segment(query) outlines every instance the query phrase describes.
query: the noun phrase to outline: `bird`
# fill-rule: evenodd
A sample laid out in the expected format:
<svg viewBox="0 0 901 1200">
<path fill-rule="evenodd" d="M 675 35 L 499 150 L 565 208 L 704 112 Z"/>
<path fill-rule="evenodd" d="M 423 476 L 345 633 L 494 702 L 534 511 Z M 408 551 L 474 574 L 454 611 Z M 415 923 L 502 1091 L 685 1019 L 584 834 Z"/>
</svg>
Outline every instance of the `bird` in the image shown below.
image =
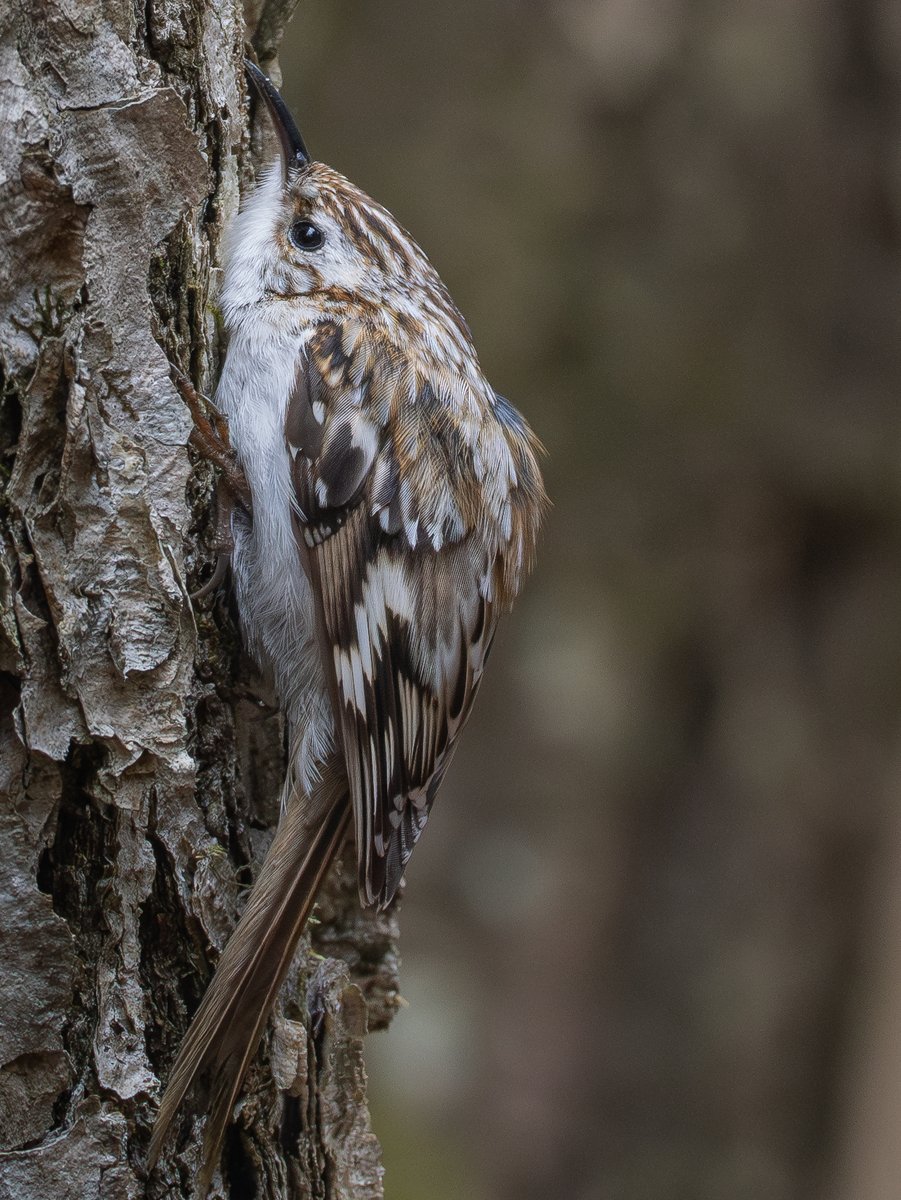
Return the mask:
<svg viewBox="0 0 901 1200">
<path fill-rule="evenodd" d="M 197 1195 L 208 1192 L 234 1105 L 327 869 L 353 829 L 361 904 L 384 909 L 395 895 L 474 702 L 501 613 L 510 608 L 531 568 L 547 499 L 539 466 L 540 443 L 514 406 L 491 387 L 481 369 L 469 327 L 427 256 L 388 211 L 328 165 L 313 159 L 280 92 L 256 64 L 245 60 L 246 73 L 279 134 L 280 156 L 261 175 L 227 234 L 220 302 L 228 343 L 213 405 L 228 426 L 221 458 L 244 481 L 231 515 L 232 582 L 244 643 L 271 677 L 290 733 L 280 822 L 250 897 L 176 1057 L 156 1118 L 147 1161 L 154 1167 L 174 1118 L 194 1085 L 205 1088 L 207 1110 Z"/>
</svg>

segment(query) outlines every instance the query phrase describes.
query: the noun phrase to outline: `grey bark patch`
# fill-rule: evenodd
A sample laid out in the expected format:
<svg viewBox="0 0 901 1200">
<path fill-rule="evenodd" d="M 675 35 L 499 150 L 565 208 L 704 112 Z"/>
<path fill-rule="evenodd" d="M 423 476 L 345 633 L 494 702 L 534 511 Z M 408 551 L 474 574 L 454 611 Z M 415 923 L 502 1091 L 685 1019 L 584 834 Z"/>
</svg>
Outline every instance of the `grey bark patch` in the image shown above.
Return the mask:
<svg viewBox="0 0 901 1200">
<path fill-rule="evenodd" d="M 41 1137 L 53 1123 L 54 1108 L 61 1093 L 68 1088 L 71 1078 L 70 1064 L 62 1049 L 38 1054 L 22 1054 L 0 1066 L 0 1150 L 8 1150 Z"/>
<path fill-rule="evenodd" d="M 105 1173 L 125 1157 L 126 1121 L 121 1114 L 96 1111 L 78 1119 L 70 1128 L 32 1149 L 0 1155 L 0 1200 L 23 1200 L 27 1197 L 52 1197 L 56 1200 L 89 1200 L 103 1195 L 103 1181 Z M 136 1188 L 130 1194 L 137 1195 Z"/>
<path fill-rule="evenodd" d="M 39 13 L 25 5 L 0 20 L 0 355 L 0 935 L 0 1199 L 188 1197 L 197 1160 L 197 1137 L 175 1146 L 149 1181 L 140 1168 L 160 1084 L 237 917 L 275 820 L 284 765 L 282 722 L 246 695 L 253 681 L 225 598 L 191 606 L 187 578 L 208 552 L 210 469 L 191 469 L 189 416 L 169 377 L 168 353 L 210 384 L 218 351 L 210 294 L 224 225 L 237 209 L 240 173 L 249 174 L 239 61 L 246 31 L 237 4 L 171 0 L 149 6 L 150 30 L 138 26 L 132 4 L 50 1 Z M 299 1143 L 285 1136 L 287 1104 L 306 1088 L 304 1144 L 319 1147 L 327 1136 L 318 1104 L 319 1069 L 296 999 L 306 992 L 307 959 L 300 952 L 284 995 L 293 1048 L 259 1069 L 241 1110 L 261 1118 L 237 1142 L 227 1170 L 272 1179 L 299 1172 L 306 1194 L 324 1194 L 322 1155 L 286 1163 Z M 379 1176 L 360 1075 L 343 1074 L 348 1090 L 335 1104 L 353 1110 L 376 1187 Z M 354 896 L 331 902 L 350 954 L 369 937 Z M 358 950 L 357 983 L 386 967 L 375 951 Z"/>
</svg>

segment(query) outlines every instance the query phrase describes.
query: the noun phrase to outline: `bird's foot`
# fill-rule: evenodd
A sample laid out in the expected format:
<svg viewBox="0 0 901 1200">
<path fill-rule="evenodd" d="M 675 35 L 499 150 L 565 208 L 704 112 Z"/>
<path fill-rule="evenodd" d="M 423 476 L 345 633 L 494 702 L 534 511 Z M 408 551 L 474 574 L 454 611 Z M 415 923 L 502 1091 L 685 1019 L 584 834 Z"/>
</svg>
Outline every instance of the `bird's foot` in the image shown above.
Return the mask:
<svg viewBox="0 0 901 1200">
<path fill-rule="evenodd" d="M 234 545 L 231 527 L 231 517 L 236 504 L 242 505 L 249 513 L 251 509 L 251 492 L 245 475 L 230 443 L 227 420 L 207 397 L 201 395 L 184 372 L 170 361 L 171 376 L 191 414 L 193 422 L 190 441 L 200 454 L 219 469 L 216 491 L 216 523 L 213 545 L 218 552 L 214 570 L 209 580 L 190 596 L 192 601 L 199 600 L 218 589 L 225 579 Z"/>
<path fill-rule="evenodd" d="M 193 427 L 189 441 L 203 456 L 220 470 L 223 485 L 232 500 L 239 502 L 250 512 L 252 501 L 249 485 L 230 442 L 227 421 L 223 414 L 217 410 L 211 401 L 197 392 L 189 378 L 175 364 L 170 362 L 170 368 L 173 381 L 192 415 Z"/>
</svg>

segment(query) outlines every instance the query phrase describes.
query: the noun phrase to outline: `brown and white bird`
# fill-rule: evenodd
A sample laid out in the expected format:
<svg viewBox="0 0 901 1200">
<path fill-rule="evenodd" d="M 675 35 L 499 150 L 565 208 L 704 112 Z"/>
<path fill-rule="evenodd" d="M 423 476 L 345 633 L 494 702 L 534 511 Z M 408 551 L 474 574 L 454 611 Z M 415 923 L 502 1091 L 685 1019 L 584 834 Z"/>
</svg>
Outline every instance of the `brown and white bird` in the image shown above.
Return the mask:
<svg viewBox="0 0 901 1200">
<path fill-rule="evenodd" d="M 386 907 L 396 892 L 477 691 L 500 612 L 510 607 L 530 566 L 546 500 L 536 459 L 537 442 L 518 412 L 485 380 L 466 323 L 425 254 L 389 213 L 334 170 L 312 159 L 280 95 L 256 66 L 247 71 L 273 117 L 283 156 L 263 177 L 230 230 L 221 303 L 230 340 L 216 397 L 251 494 L 250 513 L 238 509 L 232 518 L 234 588 L 249 650 L 272 675 L 292 734 L 282 820 L 251 897 L 183 1043 L 163 1098 L 151 1143 L 151 1164 L 186 1093 L 196 1080 L 207 1086 L 209 1107 L 199 1194 L 206 1193 L 235 1100 L 325 873 L 353 822 L 361 903 Z"/>
</svg>

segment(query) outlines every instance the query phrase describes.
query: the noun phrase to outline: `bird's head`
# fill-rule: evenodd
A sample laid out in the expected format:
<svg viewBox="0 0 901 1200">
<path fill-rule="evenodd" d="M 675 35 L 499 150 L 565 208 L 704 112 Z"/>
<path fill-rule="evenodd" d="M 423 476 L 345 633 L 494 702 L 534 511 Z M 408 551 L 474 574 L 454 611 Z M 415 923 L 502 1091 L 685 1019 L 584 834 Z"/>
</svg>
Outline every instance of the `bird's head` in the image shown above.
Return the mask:
<svg viewBox="0 0 901 1200">
<path fill-rule="evenodd" d="M 254 64 L 246 63 L 248 75 L 261 99 L 266 103 L 281 144 L 281 159 L 265 172 L 232 228 L 227 255 L 223 306 L 228 320 L 240 320 L 249 308 L 274 300 L 309 300 L 322 307 L 344 303 L 386 305 L 401 312 L 408 308 L 411 317 L 423 308 L 426 295 L 432 303 L 451 303 L 442 283 L 421 250 L 390 213 L 333 169 L 312 159 L 288 107 L 268 78 Z"/>
</svg>

